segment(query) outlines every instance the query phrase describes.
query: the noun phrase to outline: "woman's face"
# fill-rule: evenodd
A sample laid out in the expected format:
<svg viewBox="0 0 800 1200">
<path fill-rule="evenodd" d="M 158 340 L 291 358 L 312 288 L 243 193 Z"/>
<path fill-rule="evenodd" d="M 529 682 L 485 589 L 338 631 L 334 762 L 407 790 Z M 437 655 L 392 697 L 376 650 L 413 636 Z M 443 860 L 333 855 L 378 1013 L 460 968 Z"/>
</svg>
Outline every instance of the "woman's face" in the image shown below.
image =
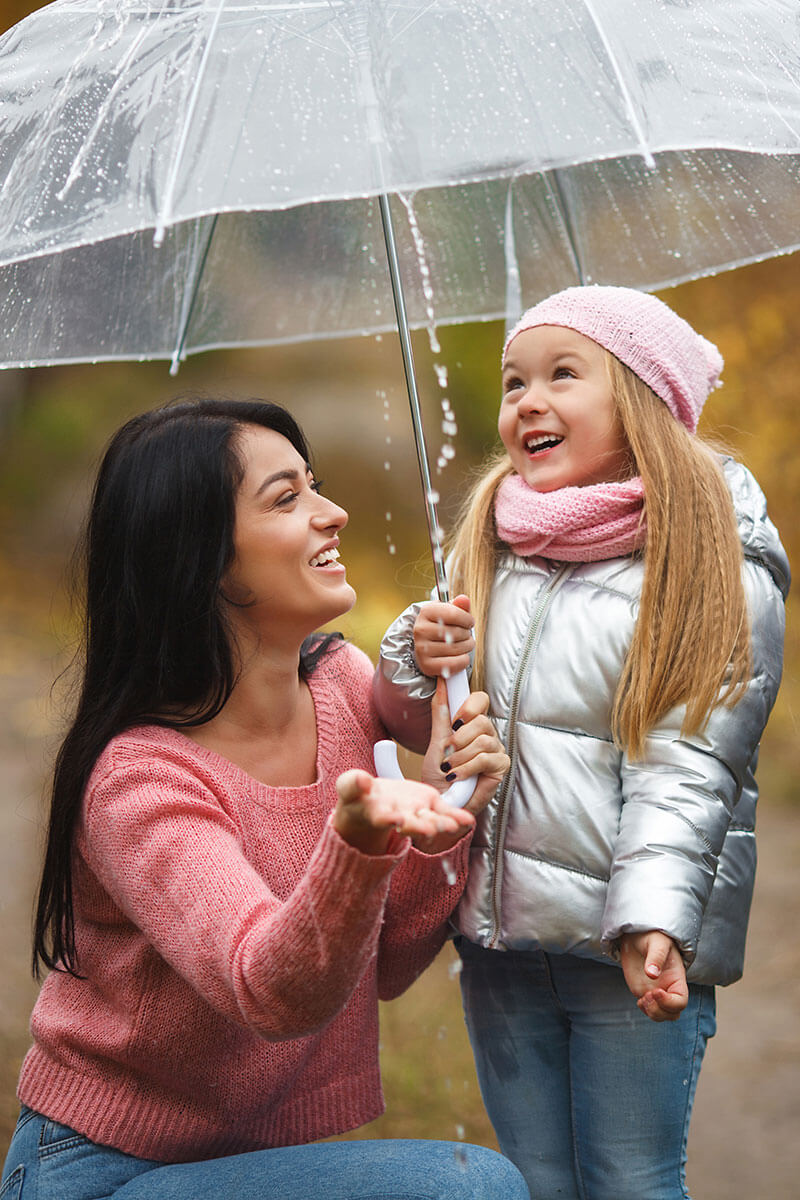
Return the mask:
<svg viewBox="0 0 800 1200">
<path fill-rule="evenodd" d="M 236 498 L 234 541 L 235 557 L 223 580 L 223 596 L 235 606 L 239 619 L 260 629 L 262 636 L 284 644 L 303 638 L 322 625 L 350 610 L 355 601 L 355 592 L 347 582 L 345 568 L 338 560 L 339 531 L 347 524 L 348 513 L 317 492 L 312 473 L 291 443 L 277 432 L 256 425 L 244 427 L 239 436 L 238 449 L 245 471 Z"/>
<path fill-rule="evenodd" d="M 603 350 L 596 342 L 574 331 L 558 326 L 540 326 L 519 333 L 510 344 L 502 374 L 503 396 L 497 428 L 517 472 L 535 490 L 545 492 L 568 486 L 580 486 L 623 479 L 631 475 L 632 457 L 614 402 Z"/>
</svg>

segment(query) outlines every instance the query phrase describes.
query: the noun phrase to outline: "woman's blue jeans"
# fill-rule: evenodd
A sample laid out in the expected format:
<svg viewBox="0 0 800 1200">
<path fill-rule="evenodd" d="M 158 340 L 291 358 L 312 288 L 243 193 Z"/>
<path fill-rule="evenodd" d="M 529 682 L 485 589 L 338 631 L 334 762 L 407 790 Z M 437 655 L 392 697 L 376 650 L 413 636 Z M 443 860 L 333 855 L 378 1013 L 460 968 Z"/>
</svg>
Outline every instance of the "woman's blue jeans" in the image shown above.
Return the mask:
<svg viewBox="0 0 800 1200">
<path fill-rule="evenodd" d="M 343 1200 L 529 1200 L 524 1180 L 508 1160 L 488 1149 L 459 1143 L 397 1140 L 320 1143 L 259 1151 L 197 1162 L 167 1165 L 134 1157 L 94 1143 L 73 1130 L 23 1107 L 7 1156 L 0 1189 L 0 1200 L 97 1200 L 113 1197 L 122 1200 L 308 1200 L 312 1197 Z"/>
<path fill-rule="evenodd" d="M 691 985 L 688 1005 L 677 1022 L 653 1023 L 639 1011 L 618 967 L 564 954 L 494 951 L 480 948 L 462 938 L 457 943 L 463 962 L 461 981 L 465 1012 L 483 1098 L 502 1150 L 523 1172 L 535 1200 L 685 1200 L 686 1147 L 691 1109 L 706 1042 L 716 1032 L 714 988 Z"/>
</svg>

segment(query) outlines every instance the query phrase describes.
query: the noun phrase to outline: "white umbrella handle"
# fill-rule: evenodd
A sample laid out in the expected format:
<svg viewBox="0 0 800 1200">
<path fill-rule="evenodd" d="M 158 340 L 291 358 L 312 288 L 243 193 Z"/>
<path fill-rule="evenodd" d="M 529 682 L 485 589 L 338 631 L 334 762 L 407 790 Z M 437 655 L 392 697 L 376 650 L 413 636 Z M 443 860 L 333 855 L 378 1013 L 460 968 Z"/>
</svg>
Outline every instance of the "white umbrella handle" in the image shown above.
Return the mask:
<svg viewBox="0 0 800 1200">
<path fill-rule="evenodd" d="M 381 740 L 374 745 L 374 761 L 377 775 L 382 778 L 399 779 L 404 778 L 398 762 L 396 744 L 390 740 Z M 469 695 L 469 684 L 466 670 L 463 670 L 446 679 L 449 709 L 452 718 Z M 443 798 L 453 807 L 462 808 L 467 804 L 473 793 L 477 782 L 477 775 L 468 779 L 454 782 L 448 790 L 443 794 Z"/>
</svg>

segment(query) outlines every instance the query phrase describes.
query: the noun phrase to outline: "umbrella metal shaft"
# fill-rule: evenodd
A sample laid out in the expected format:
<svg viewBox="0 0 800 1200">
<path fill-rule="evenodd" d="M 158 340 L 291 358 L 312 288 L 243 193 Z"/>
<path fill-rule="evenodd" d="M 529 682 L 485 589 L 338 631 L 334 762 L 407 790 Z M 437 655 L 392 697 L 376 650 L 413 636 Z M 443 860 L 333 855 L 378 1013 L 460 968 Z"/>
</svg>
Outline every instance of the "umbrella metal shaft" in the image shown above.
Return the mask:
<svg viewBox="0 0 800 1200">
<path fill-rule="evenodd" d="M 436 591 L 439 600 L 445 602 L 449 600 L 449 586 L 445 570 L 438 518 L 429 466 L 408 320 L 393 223 L 388 194 L 381 192 L 378 196 L 398 328 L 417 456 L 424 497 L 426 516 L 433 559 Z"/>
</svg>

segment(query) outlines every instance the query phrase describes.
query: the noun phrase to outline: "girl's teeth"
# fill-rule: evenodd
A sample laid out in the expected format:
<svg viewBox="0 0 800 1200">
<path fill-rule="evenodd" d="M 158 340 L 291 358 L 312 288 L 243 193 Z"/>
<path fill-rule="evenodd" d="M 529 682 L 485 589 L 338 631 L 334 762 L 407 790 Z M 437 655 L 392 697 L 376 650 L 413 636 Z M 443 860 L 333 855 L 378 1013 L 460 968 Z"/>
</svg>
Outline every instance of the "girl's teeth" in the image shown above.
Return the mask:
<svg viewBox="0 0 800 1200">
<path fill-rule="evenodd" d="M 527 439 L 525 443 L 526 449 L 530 452 L 548 447 L 556 446 L 563 441 L 563 437 L 548 435 L 544 435 L 538 437 Z"/>
</svg>

